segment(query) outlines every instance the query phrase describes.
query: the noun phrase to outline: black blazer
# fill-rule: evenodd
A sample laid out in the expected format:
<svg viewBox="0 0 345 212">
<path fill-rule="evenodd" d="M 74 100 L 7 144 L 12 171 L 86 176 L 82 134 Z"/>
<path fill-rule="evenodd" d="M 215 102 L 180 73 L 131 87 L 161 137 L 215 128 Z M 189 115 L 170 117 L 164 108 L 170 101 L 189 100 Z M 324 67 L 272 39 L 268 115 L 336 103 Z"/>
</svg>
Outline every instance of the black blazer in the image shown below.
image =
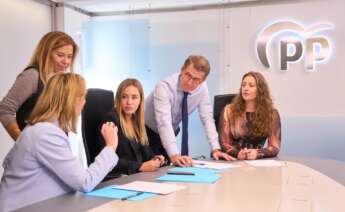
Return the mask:
<svg viewBox="0 0 345 212">
<path fill-rule="evenodd" d="M 151 149 L 148 145 L 143 145 L 139 142 L 128 139 L 124 134 L 121 128 L 119 117 L 115 109 L 113 109 L 105 115 L 102 119 L 99 129 L 101 128 L 102 124 L 109 121 L 114 122 L 118 129 L 118 146 L 116 152 L 119 158 L 119 161 L 115 168 L 110 173 L 116 175 L 120 174 L 124 174 L 128 175 L 133 174 L 139 172 L 139 169 L 143 162 L 151 160 L 154 156 Z M 103 137 L 101 134 L 100 129 L 99 131 L 99 135 L 104 143 Z"/>
</svg>

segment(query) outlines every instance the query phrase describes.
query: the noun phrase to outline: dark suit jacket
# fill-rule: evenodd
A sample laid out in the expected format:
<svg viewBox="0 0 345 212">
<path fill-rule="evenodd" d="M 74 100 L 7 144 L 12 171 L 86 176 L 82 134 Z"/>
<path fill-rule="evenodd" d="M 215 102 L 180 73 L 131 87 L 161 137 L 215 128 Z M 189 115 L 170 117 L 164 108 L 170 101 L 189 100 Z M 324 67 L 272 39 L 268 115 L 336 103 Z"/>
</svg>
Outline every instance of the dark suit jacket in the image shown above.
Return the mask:
<svg viewBox="0 0 345 212">
<path fill-rule="evenodd" d="M 118 146 L 116 152 L 119 158 L 119 161 L 115 168 L 110 173 L 114 175 L 121 174 L 126 174 L 128 175 L 136 173 L 140 170 L 139 169 L 143 162 L 150 160 L 154 157 L 153 153 L 148 145 L 143 145 L 139 142 L 128 139 L 124 134 L 121 128 L 119 117 L 115 109 L 113 109 L 105 115 L 102 119 L 101 123 L 100 128 L 101 129 L 102 124 L 109 121 L 114 122 L 118 129 Z M 102 135 L 99 133 L 102 141 L 104 142 Z"/>
</svg>

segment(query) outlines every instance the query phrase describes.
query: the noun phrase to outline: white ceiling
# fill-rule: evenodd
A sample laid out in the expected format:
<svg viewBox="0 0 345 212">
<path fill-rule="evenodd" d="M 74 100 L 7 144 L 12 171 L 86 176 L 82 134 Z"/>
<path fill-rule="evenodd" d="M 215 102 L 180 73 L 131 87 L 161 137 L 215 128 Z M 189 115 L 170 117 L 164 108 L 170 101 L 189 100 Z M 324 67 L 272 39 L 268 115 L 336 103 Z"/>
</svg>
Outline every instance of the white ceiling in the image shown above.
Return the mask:
<svg viewBox="0 0 345 212">
<path fill-rule="evenodd" d="M 177 7 L 194 6 L 201 5 L 231 3 L 251 2 L 258 1 L 265 1 L 263 0 L 54 0 L 52 1 L 68 4 L 81 9 L 88 12 L 94 13 L 105 12 L 124 11 L 146 9 L 164 8 Z"/>
</svg>

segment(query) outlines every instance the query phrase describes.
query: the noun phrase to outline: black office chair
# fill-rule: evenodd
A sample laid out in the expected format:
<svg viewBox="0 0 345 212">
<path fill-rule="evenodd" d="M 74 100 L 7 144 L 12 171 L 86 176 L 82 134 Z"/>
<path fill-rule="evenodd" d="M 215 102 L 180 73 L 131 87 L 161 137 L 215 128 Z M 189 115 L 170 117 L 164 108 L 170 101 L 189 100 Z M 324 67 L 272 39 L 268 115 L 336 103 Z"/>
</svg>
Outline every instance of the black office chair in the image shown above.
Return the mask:
<svg viewBox="0 0 345 212">
<path fill-rule="evenodd" d="M 231 103 L 236 95 L 237 94 L 221 94 L 223 95 L 218 95 L 214 96 L 214 100 L 213 115 L 215 122 L 217 131 L 219 131 L 218 128 L 220 116 L 223 109 L 227 104 Z"/>
<path fill-rule="evenodd" d="M 114 96 L 113 91 L 96 88 L 92 88 L 88 90 L 86 97 L 86 103 L 82 112 L 82 134 L 85 151 L 87 160 L 87 164 L 89 165 L 94 162 L 95 158 L 100 152 L 104 147 L 104 141 L 99 138 L 99 127 L 102 120 L 102 116 L 111 110 L 114 106 Z M 107 175 L 106 179 L 117 177 L 118 176 L 111 176 Z"/>
</svg>

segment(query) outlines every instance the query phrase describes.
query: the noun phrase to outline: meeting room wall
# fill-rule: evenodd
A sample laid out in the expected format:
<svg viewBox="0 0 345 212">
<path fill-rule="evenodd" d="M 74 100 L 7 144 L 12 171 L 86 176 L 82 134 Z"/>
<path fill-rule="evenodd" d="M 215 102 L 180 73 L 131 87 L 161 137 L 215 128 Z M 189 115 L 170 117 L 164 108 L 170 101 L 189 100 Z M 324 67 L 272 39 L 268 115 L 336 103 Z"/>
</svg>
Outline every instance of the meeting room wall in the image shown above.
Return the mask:
<svg viewBox="0 0 345 212">
<path fill-rule="evenodd" d="M 229 66 L 223 67 L 221 77 L 222 82 L 221 92 L 236 92 L 239 87 L 239 83 L 243 74 L 249 70 L 260 70 L 265 76 L 269 83 L 273 98 L 282 118 L 282 146 L 281 155 L 292 155 L 329 158 L 345 161 L 345 156 L 342 152 L 345 147 L 345 75 L 343 62 L 345 54 L 345 45 L 343 41 L 345 33 L 344 11 L 345 2 L 338 0 L 330 0 L 328 1 L 301 1 L 297 3 L 291 3 L 241 8 L 233 8 L 228 11 L 227 26 L 229 26 L 228 36 L 224 36 L 228 39 L 226 56 Z M 331 51 L 329 58 L 322 63 L 317 63 L 314 70 L 307 70 L 306 65 L 306 59 L 307 55 L 305 43 L 303 47 L 305 52 L 299 61 L 289 64 L 286 71 L 280 71 L 278 37 L 272 41 L 268 54 L 273 57 L 271 60 L 272 66 L 269 70 L 261 64 L 256 55 L 255 42 L 259 33 L 267 25 L 281 20 L 296 22 L 308 29 L 319 24 L 328 24 L 334 26 L 328 30 L 321 31 L 315 35 L 305 35 L 311 37 L 319 35 L 325 37 L 329 40 Z"/>
<path fill-rule="evenodd" d="M 82 30 L 83 44 L 82 56 L 83 66 L 83 75 L 86 77 L 89 87 L 99 87 L 109 89 L 115 92 L 119 83 L 126 78 L 131 77 L 137 78 L 142 82 L 146 96 L 151 92 L 157 82 L 161 79 L 171 74 L 179 71 L 185 59 L 191 54 L 200 54 L 205 56 L 209 59 L 212 69 L 208 80 L 211 96 L 219 92 L 219 74 L 220 66 L 222 31 L 222 17 L 217 9 L 209 11 L 179 12 L 156 14 L 93 18 L 92 21 L 83 24 Z M 193 113 L 189 125 L 192 132 L 190 135 L 190 151 L 193 156 L 202 154 L 208 156 L 209 152 L 209 148 L 205 138 L 199 118 L 197 113 Z"/>
<path fill-rule="evenodd" d="M 312 157 L 323 157 L 345 161 L 345 156 L 341 153 L 345 146 L 345 91 L 343 63 L 345 47 L 341 39 L 345 37 L 344 21 L 345 16 L 342 10 L 345 6 L 344 2 L 340 0 L 318 1 L 311 1 L 305 0 L 280 3 L 246 4 L 230 8 L 176 12 L 154 13 L 139 15 L 96 17 L 82 24 L 82 72 L 88 82 L 89 87 L 98 87 L 115 90 L 120 82 L 127 77 L 136 77 L 143 83 L 146 96 L 152 91 L 156 82 L 172 73 L 179 71 L 186 57 L 191 54 L 200 54 L 206 56 L 211 64 L 211 73 L 208 79 L 211 97 L 217 94 L 230 93 L 236 93 L 239 88 L 242 74 L 250 70 L 260 71 L 266 78 L 270 86 L 275 104 L 280 113 L 282 122 L 282 146 L 281 155 L 292 155 Z M 286 71 L 280 70 L 279 62 L 278 41 L 272 40 L 270 48 L 268 52 L 271 56 L 272 62 L 271 68 L 267 68 L 261 64 L 256 55 L 256 42 L 258 34 L 268 25 L 282 20 L 292 21 L 301 25 L 305 28 L 321 23 L 332 24 L 332 29 L 322 31 L 322 35 L 328 38 L 330 45 L 331 53 L 326 61 L 316 64 L 313 71 L 307 70 L 305 62 L 305 54 L 299 60 L 293 63 L 289 63 Z M 192 132 L 190 146 L 192 156 L 209 155 L 209 150 L 197 112 L 192 114 L 190 127 Z"/>
<path fill-rule="evenodd" d="M 0 98 L 2 99 L 10 88 L 15 80 L 16 76 L 25 68 L 38 41 L 42 35 L 51 30 L 51 10 L 49 6 L 29 0 L 1 0 L 0 7 L 0 29 L 1 35 L 0 44 L 1 48 L 0 55 L 1 70 L 0 85 Z M 0 164 L 14 143 L 3 127 L 0 127 Z M 3 172 L 2 166 L 0 166 L 0 177 Z"/>
<path fill-rule="evenodd" d="M 77 44 L 79 48 L 76 59 L 74 65 L 74 72 L 79 74 L 83 74 L 82 63 L 82 54 L 81 49 L 83 49 L 82 42 L 82 35 L 81 31 L 82 23 L 88 22 L 90 20 L 90 16 L 79 12 L 70 8 L 66 7 L 56 7 L 56 30 L 62 31 L 70 35 Z M 77 157 L 80 162 L 86 167 L 87 165 L 86 157 L 81 132 L 81 120 L 78 121 L 78 128 L 77 133 L 69 132 L 69 142 L 73 155 Z"/>
</svg>

